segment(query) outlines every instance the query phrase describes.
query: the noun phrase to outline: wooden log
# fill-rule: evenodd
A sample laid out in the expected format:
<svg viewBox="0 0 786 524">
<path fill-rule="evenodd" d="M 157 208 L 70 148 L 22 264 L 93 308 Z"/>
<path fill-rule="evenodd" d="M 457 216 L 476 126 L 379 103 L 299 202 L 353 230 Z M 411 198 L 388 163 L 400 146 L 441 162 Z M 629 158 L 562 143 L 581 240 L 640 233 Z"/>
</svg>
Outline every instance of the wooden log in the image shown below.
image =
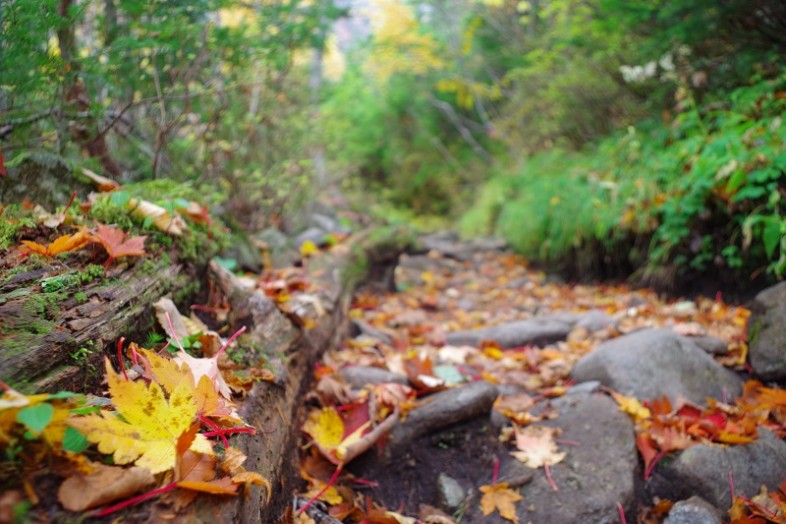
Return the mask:
<svg viewBox="0 0 786 524">
<path fill-rule="evenodd" d="M 21 392 L 54 392 L 60 390 L 94 392 L 98 390 L 103 368 L 102 359 L 104 354 L 113 355 L 116 342 L 122 335 L 127 338 L 140 335 L 153 326 L 154 319 L 150 305 L 163 295 L 176 292 L 181 299 L 199 290 L 193 283 L 202 280 L 193 278 L 195 270 L 167 260 L 144 260 L 129 266 L 122 266 L 91 282 L 47 292 L 45 283 L 56 284 L 49 276 L 53 274 L 68 282 L 62 271 L 42 269 L 16 275 L 0 285 L 0 379 Z M 76 272 L 72 272 L 73 278 L 79 278 Z"/>
</svg>

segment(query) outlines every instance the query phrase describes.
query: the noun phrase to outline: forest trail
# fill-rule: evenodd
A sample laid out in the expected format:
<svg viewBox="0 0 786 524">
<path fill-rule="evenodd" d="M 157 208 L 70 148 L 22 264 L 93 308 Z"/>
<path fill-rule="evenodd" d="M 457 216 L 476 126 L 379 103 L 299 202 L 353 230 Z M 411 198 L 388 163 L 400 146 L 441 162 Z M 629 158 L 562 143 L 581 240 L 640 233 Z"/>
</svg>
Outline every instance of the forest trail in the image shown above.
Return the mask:
<svg viewBox="0 0 786 524">
<path fill-rule="evenodd" d="M 585 285 L 567 283 L 529 267 L 524 259 L 499 249 L 491 241 L 459 242 L 449 234 L 427 237 L 428 253 L 402 256 L 396 275 L 396 291 L 362 290 L 355 295 L 350 313 L 353 329 L 338 349 L 327 353 L 315 372 L 317 381 L 310 396 L 314 406 L 303 430 L 322 453 L 310 446 L 301 459 L 301 473 L 311 488 L 298 504 L 322 491 L 322 512 L 312 505 L 306 511 L 317 521 L 329 514 L 352 521 L 394 522 L 403 515 L 427 522 L 621 522 L 662 522 L 673 503 L 697 493 L 674 464 L 655 469 L 664 453 L 713 442 L 746 443 L 756 440 L 740 427 L 739 403 L 754 402 L 751 386 L 735 405 L 742 381 L 727 368 L 741 370 L 746 358 L 745 331 L 749 310 L 724 303 L 719 292 L 715 298 L 664 300 L 651 290 L 609 284 Z M 344 437 L 363 424 L 381 422 L 393 407 L 407 414 L 374 451 L 342 462 L 324 440 L 330 412 Z M 681 503 L 672 511 L 726 512 L 731 504 L 728 481 L 735 474 L 738 486 L 770 481 L 733 470 L 742 464 L 723 459 L 700 492 L 709 501 Z M 772 451 L 768 443 L 750 444 L 749 460 Z M 606 363 L 587 356 L 602 345 Z M 336 485 L 325 488 L 345 461 L 348 473 L 339 470 Z M 390 409 L 378 415 L 380 403 Z M 386 516 L 382 507 L 397 511 Z"/>
</svg>

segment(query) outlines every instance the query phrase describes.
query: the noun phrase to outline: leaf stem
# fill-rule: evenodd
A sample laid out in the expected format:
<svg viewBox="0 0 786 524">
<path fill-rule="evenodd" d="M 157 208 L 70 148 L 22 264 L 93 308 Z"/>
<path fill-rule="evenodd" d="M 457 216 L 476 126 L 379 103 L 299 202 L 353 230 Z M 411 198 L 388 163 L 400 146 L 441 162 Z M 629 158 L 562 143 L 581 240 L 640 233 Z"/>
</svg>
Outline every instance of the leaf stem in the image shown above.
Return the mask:
<svg viewBox="0 0 786 524">
<path fill-rule="evenodd" d="M 625 515 L 624 510 L 620 502 L 616 502 L 616 505 L 619 513 L 621 524 L 627 524 L 627 523 Z"/>
<path fill-rule="evenodd" d="M 160 488 L 147 492 L 114 505 L 105 508 L 95 514 L 96 517 L 103 517 L 124 509 L 131 506 L 175 489 L 178 485 L 175 481 Z"/>
<path fill-rule="evenodd" d="M 339 475 L 342 470 L 344 463 L 340 463 L 333 474 L 330 478 L 326 485 L 314 496 L 310 499 L 296 512 L 296 516 L 298 516 L 304 512 L 330 488 L 336 481 Z"/>
<path fill-rule="evenodd" d="M 122 349 L 125 338 L 121 336 L 117 343 L 117 350 L 118 362 L 124 378 L 127 382 L 129 380 L 123 360 Z"/>
<path fill-rule="evenodd" d="M 215 356 L 219 355 L 226 350 L 231 343 L 241 334 L 247 330 L 246 326 L 243 326 L 235 332 L 222 346 L 216 354 Z"/>
<path fill-rule="evenodd" d="M 545 463 L 547 464 L 544 464 L 544 469 L 545 473 L 548 483 L 552 490 L 556 492 L 559 491 L 558 487 L 554 481 L 551 474 L 549 464 Z"/>
<path fill-rule="evenodd" d="M 208 438 L 216 436 L 222 436 L 226 435 L 239 433 L 252 434 L 256 434 L 256 429 L 249 427 L 242 427 L 238 428 L 234 428 L 220 429 L 214 431 L 203 433 L 201 434 L 205 437 Z"/>
<path fill-rule="evenodd" d="M 498 479 L 499 475 L 500 465 L 500 461 L 499 459 L 496 455 L 494 458 L 493 470 L 492 479 L 492 484 L 497 484 Z"/>
</svg>

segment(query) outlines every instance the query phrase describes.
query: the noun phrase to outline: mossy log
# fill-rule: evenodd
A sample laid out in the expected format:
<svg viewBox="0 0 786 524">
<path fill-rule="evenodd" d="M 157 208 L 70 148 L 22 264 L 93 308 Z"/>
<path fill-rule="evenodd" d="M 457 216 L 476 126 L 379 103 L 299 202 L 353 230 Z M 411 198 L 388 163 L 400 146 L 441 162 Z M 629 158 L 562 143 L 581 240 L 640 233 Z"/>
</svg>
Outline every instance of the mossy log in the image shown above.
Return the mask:
<svg viewBox="0 0 786 524">
<path fill-rule="evenodd" d="M 86 284 L 58 291 L 44 292 L 43 282 L 52 275 L 63 272 L 41 269 L 20 273 L 0 283 L 0 379 L 21 392 L 52 392 L 66 390 L 87 392 L 96 389 L 103 373 L 102 359 L 104 354 L 113 354 L 118 338 L 137 335 L 152 327 L 154 320 L 151 304 L 167 293 L 195 293 L 193 269 L 186 271 L 183 265 L 165 260 L 147 260 L 110 270 L 105 276 Z"/>
</svg>

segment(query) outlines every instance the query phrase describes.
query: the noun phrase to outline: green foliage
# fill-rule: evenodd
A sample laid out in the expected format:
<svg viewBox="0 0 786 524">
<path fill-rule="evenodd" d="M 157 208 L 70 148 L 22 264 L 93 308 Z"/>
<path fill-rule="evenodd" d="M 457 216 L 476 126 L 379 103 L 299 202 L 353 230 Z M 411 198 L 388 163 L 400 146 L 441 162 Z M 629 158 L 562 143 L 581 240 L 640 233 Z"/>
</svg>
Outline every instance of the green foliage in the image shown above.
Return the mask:
<svg viewBox="0 0 786 524">
<path fill-rule="evenodd" d="M 496 176 L 464 221 L 466 233 L 477 233 L 476 226 L 491 221 L 501 206 L 496 229 L 520 251 L 535 259 L 556 262 L 582 249 L 602 245 L 611 250 L 615 244 L 639 237 L 650 244 L 647 259 L 652 266 L 673 264 L 682 270 L 704 271 L 717 266 L 754 271 L 758 265 L 768 264 L 768 269 L 781 276 L 786 268 L 785 229 L 781 206 L 786 179 L 786 133 L 781 116 L 786 107 L 782 94 L 786 81 L 786 75 L 734 90 L 722 106 L 713 103 L 710 110 L 691 109 L 679 115 L 670 125 L 651 123 L 608 138 L 575 154 L 555 149 L 528 158 L 519 167 L 517 177 Z"/>
</svg>

